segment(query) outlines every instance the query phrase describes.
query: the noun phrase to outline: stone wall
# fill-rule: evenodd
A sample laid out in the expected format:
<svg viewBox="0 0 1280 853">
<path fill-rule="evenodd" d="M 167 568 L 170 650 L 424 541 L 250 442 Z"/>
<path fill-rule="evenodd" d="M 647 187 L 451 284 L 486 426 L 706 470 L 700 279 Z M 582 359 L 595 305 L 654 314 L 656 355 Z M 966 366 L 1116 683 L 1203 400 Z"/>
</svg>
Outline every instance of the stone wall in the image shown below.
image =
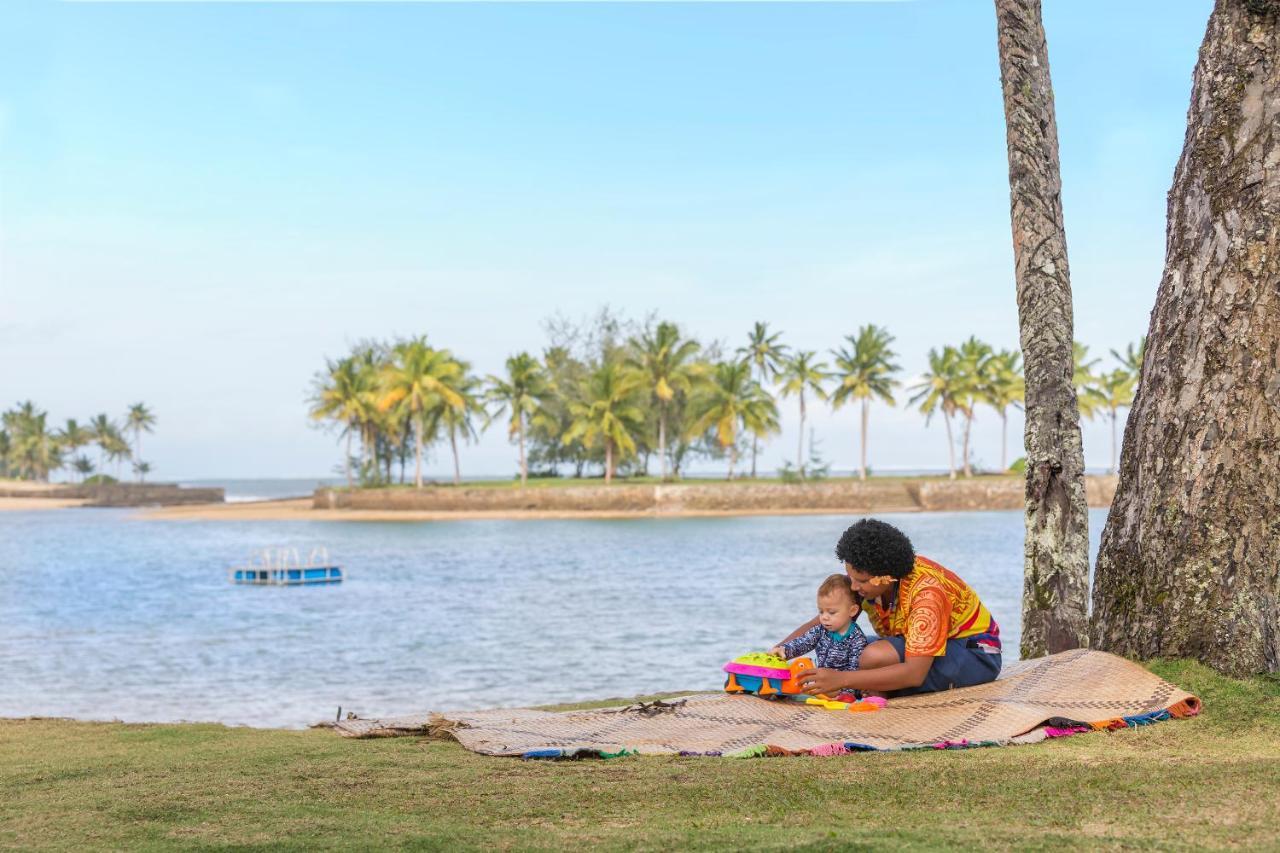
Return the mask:
<svg viewBox="0 0 1280 853">
<path fill-rule="evenodd" d="M 687 483 L 656 485 L 541 486 L 522 489 L 505 487 L 484 488 L 444 487 L 347 490 L 327 488 L 316 489 L 312 505 L 318 509 L 395 510 L 449 512 L 534 512 L 641 512 L 659 514 L 710 512 L 822 511 L 849 512 L 997 510 L 1022 510 L 1024 482 L 1020 479 L 991 477 L 966 480 L 897 480 L 792 484 L 739 482 L 731 483 Z M 1115 490 L 1115 477 L 1087 477 L 1087 494 L 1091 506 L 1107 507 Z"/>
<path fill-rule="evenodd" d="M 164 483 L 117 483 L 113 484 L 43 486 L 37 489 L 17 484 L 0 487 L 0 497 L 16 497 L 85 500 L 87 506 L 106 507 L 165 506 L 190 504 L 223 503 L 225 499 L 225 489 L 207 487 L 193 488 Z"/>
</svg>

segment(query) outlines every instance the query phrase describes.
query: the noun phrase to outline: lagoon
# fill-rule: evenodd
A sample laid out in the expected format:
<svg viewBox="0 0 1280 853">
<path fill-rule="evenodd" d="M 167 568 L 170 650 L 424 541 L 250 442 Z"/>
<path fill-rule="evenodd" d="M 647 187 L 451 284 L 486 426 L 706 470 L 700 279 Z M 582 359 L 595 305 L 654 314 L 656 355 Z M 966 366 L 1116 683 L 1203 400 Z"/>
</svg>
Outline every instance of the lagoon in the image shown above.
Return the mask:
<svg viewBox="0 0 1280 853">
<path fill-rule="evenodd" d="M 129 510 L 65 509 L 0 515 L 0 717 L 47 716 L 134 721 L 210 721 L 268 727 L 299 727 L 349 711 L 369 716 L 437 709 L 540 704 L 688 689 L 719 689 L 723 662 L 746 651 L 766 648 L 812 614 L 814 590 L 825 575 L 840 570 L 832 549 L 850 516 L 816 516 L 548 521 L 536 520 L 360 523 L 147 521 Z M 1022 514 L 1017 512 L 882 514 L 910 534 L 918 551 L 953 569 L 976 588 L 1001 625 L 1008 660 L 1017 655 L 1022 567 Z M 226 568 L 267 546 L 326 547 L 348 575 L 336 586 L 288 588 L 241 587 L 228 583 Z M 1091 543 L 1095 553 L 1106 510 L 1090 511 Z"/>
</svg>

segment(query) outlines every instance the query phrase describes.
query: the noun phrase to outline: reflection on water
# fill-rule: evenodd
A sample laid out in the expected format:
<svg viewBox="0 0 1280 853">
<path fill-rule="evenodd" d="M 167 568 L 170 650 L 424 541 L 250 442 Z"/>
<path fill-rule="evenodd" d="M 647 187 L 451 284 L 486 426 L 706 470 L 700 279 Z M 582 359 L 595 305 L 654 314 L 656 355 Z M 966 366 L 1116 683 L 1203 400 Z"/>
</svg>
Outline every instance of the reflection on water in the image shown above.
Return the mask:
<svg viewBox="0 0 1280 853">
<path fill-rule="evenodd" d="M 262 726 L 300 726 L 333 715 L 339 705 L 364 716 L 449 708 L 548 703 L 680 689 L 717 689 L 722 662 L 745 651 L 767 648 L 811 614 L 816 586 L 825 575 L 838 570 L 833 545 L 851 517 L 817 516 L 601 521 L 475 521 L 440 523 L 182 522 L 144 521 L 116 509 L 0 513 L 0 714 L 131 720 L 211 720 Z M 920 552 L 955 570 L 976 588 L 999 622 L 1010 654 L 1018 648 L 1023 518 L 1016 512 L 885 515 L 909 534 Z M 271 545 L 324 546 L 347 570 L 347 581 L 332 587 L 258 588 L 229 585 L 224 570 L 254 549 Z M 1095 548 L 1105 511 L 1093 510 L 1090 521 Z"/>
</svg>

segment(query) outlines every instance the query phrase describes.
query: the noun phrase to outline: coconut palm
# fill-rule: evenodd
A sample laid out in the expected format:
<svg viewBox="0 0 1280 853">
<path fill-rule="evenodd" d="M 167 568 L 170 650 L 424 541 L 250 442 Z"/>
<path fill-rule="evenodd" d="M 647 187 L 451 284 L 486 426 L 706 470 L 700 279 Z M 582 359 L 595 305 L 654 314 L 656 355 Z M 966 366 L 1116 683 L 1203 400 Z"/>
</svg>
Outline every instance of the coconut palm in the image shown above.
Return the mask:
<svg viewBox="0 0 1280 853">
<path fill-rule="evenodd" d="M 74 419 L 67 419 L 63 427 L 58 434 L 58 440 L 63 449 L 73 454 L 93 441 L 93 431 L 82 426 Z"/>
<path fill-rule="evenodd" d="M 701 348 L 697 340 L 683 339 L 676 323 L 662 322 L 652 329 L 647 329 L 631 343 L 632 354 L 629 359 L 629 366 L 643 375 L 652 399 L 657 403 L 658 450 L 662 480 L 667 479 L 667 431 L 669 408 L 678 394 L 688 395 L 698 374 L 695 359 Z"/>
<path fill-rule="evenodd" d="M 1076 390 L 1078 406 L 1081 415 L 1091 421 L 1102 408 L 1102 401 L 1096 389 L 1097 377 L 1094 372 L 1101 359 L 1088 359 L 1088 346 L 1073 340 L 1073 384 Z"/>
<path fill-rule="evenodd" d="M 738 348 L 737 354 L 749 362 L 755 372 L 755 377 L 762 390 L 767 383 L 771 383 L 777 375 L 787 355 L 788 348 L 780 342 L 781 333 L 769 334 L 768 322 L 756 322 L 749 334 L 748 346 Z M 758 436 L 753 434 L 751 477 L 756 478 L 756 466 L 758 451 Z"/>
<path fill-rule="evenodd" d="M 133 458 L 137 460 L 141 459 L 141 433 L 146 432 L 150 433 L 156 422 L 156 417 L 143 403 L 139 402 L 130 406 L 125 419 L 125 428 L 134 432 L 134 441 L 132 449 Z"/>
<path fill-rule="evenodd" d="M 74 458 L 71 463 L 73 470 L 80 475 L 80 481 L 83 483 L 89 474 L 95 470 L 93 464 L 89 458 L 83 454 Z"/>
<path fill-rule="evenodd" d="M 1120 362 L 1122 367 L 1134 375 L 1135 383 L 1140 376 L 1147 346 L 1147 336 L 1142 335 L 1136 346 L 1132 343 L 1127 344 L 1124 355 L 1113 349 L 1109 351 Z"/>
<path fill-rule="evenodd" d="M 470 363 L 458 360 L 459 372 L 451 387 L 457 396 L 456 401 L 442 405 L 435 412 L 436 427 L 448 433 L 454 464 L 453 484 L 460 484 L 460 462 L 457 440 L 460 433 L 467 442 L 479 439 L 474 420 L 486 418 L 486 410 L 481 399 L 481 384 L 479 379 L 470 374 Z"/>
<path fill-rule="evenodd" d="M 694 413 L 690 434 L 699 435 L 712 430 L 720 447 L 728 451 L 730 458 L 727 479 L 732 479 L 737 460 L 739 434 L 744 429 L 757 438 L 778 430 L 778 413 L 775 401 L 752 376 L 752 365 L 748 360 L 724 362 L 716 365 L 707 383 L 698 389 L 691 404 Z"/>
<path fill-rule="evenodd" d="M 816 351 L 798 351 L 784 360 L 778 376 L 781 397 L 797 396 L 799 405 L 799 438 L 797 454 L 797 469 L 800 479 L 804 479 L 804 442 L 806 414 L 806 391 L 811 391 L 818 400 L 826 400 L 828 396 L 823 384 L 832 375 L 826 371 L 827 364 L 815 361 Z"/>
<path fill-rule="evenodd" d="M 485 399 L 494 406 L 492 416 L 497 417 L 509 412 L 509 436 L 518 438 L 521 487 L 527 484 L 526 434 L 529 418 L 538 413 L 549 394 L 546 376 L 539 362 L 525 351 L 506 359 L 506 377 L 489 376 Z"/>
<path fill-rule="evenodd" d="M 97 468 L 98 472 L 103 472 L 105 468 L 106 448 L 112 437 L 117 431 L 115 426 L 106 414 L 100 414 L 91 419 L 89 427 L 93 437 L 92 442 L 97 445 L 99 452 L 99 458 Z"/>
<path fill-rule="evenodd" d="M 354 434 L 360 431 L 360 426 L 368 411 L 368 403 L 372 389 L 371 372 L 362 371 L 355 357 L 348 357 L 336 361 L 327 359 L 326 371 L 316 375 L 309 413 L 314 420 L 330 420 L 342 425 L 341 434 L 346 438 L 346 449 L 344 455 L 344 470 L 348 489 L 353 486 L 351 441 Z"/>
<path fill-rule="evenodd" d="M 118 427 L 113 425 L 111 430 L 104 439 L 100 441 L 107 460 L 115 463 L 116 479 L 119 480 L 121 476 L 121 465 L 124 460 L 130 459 L 132 455 L 131 447 Z"/>
<path fill-rule="evenodd" d="M 422 460 L 426 428 L 439 407 L 465 405 L 455 387 L 462 375 L 461 364 L 446 350 L 437 350 L 428 345 L 425 336 L 398 342 L 391 350 L 391 358 L 378 374 L 378 410 L 406 419 L 412 427 L 414 439 L 415 473 L 415 488 L 422 488 Z"/>
<path fill-rule="evenodd" d="M 950 418 L 959 410 L 957 400 L 963 393 L 963 378 L 959 350 L 949 345 L 941 351 L 931 348 L 928 354 L 929 369 L 907 391 L 915 393 L 908 399 L 911 405 L 919 404 L 919 411 L 925 414 L 927 424 L 935 412 L 941 411 L 946 429 L 949 458 L 949 475 L 952 480 L 956 478 L 955 451 Z"/>
<path fill-rule="evenodd" d="M 56 435 L 48 428 L 47 412 L 37 409 L 33 402 L 27 401 L 19 406 L 17 410 L 5 414 L 4 422 L 9 435 L 9 456 L 11 466 L 20 478 L 47 481 L 51 472 L 63 466 L 63 450 Z"/>
<path fill-rule="evenodd" d="M 1094 398 L 1098 400 L 1098 406 L 1106 415 L 1111 423 L 1111 461 L 1109 473 L 1115 474 L 1117 463 L 1117 426 L 1119 409 L 1133 405 L 1137 376 L 1123 367 L 1096 376 L 1090 389 Z"/>
<path fill-rule="evenodd" d="M 643 404 L 646 380 L 644 375 L 619 363 L 606 361 L 593 372 L 581 392 L 581 398 L 569 404 L 573 421 L 561 441 L 567 444 L 580 439 L 588 449 L 602 443 L 605 455 L 605 484 L 611 484 L 616 464 L 636 452 L 635 436 L 643 429 L 644 419 Z"/>
<path fill-rule="evenodd" d="M 1006 471 L 1008 467 L 1007 454 L 1007 411 L 1010 406 L 1020 408 L 1025 398 L 1025 385 L 1021 367 L 1021 353 L 1015 350 L 1003 350 L 991 356 L 985 378 L 985 385 L 982 391 L 983 400 L 998 413 L 1002 421 L 1001 470 Z"/>
<path fill-rule="evenodd" d="M 145 478 L 146 474 L 150 473 L 152 466 L 147 462 L 139 460 L 133 462 L 133 469 L 138 478 L 139 482 L 145 482 Z"/>
<path fill-rule="evenodd" d="M 850 347 L 832 351 L 835 367 L 833 374 L 838 383 L 831 396 L 833 408 L 837 410 L 856 399 L 861 403 L 860 479 L 867 478 L 867 440 L 870 402 L 877 398 L 890 405 L 895 405 L 891 390 L 898 384 L 892 377 L 900 368 L 893 360 L 897 354 L 889 347 L 894 339 L 886 329 L 868 323 L 861 328 L 856 336 L 845 336 Z"/>
<path fill-rule="evenodd" d="M 959 348 L 960 390 L 956 397 L 958 410 L 965 417 L 962 438 L 962 470 L 966 477 L 972 476 L 970 445 L 971 427 L 975 418 L 977 405 L 988 402 L 984 394 L 990 383 L 989 374 L 993 352 L 991 346 L 971 335 Z"/>
</svg>

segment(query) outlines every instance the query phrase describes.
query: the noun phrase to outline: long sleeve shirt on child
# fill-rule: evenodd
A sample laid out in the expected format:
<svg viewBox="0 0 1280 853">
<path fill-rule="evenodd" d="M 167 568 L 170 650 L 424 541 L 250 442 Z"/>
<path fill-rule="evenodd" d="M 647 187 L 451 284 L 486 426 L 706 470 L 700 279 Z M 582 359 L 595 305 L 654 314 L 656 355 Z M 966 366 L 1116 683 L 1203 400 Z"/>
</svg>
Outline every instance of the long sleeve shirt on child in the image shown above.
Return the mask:
<svg viewBox="0 0 1280 853">
<path fill-rule="evenodd" d="M 804 634 L 789 641 L 782 646 L 785 658 L 790 659 L 812 651 L 817 667 L 847 671 L 858 670 L 860 657 L 867 644 L 866 636 L 855 623 L 850 623 L 847 631 L 841 636 L 824 629 L 821 625 L 816 625 Z"/>
</svg>

